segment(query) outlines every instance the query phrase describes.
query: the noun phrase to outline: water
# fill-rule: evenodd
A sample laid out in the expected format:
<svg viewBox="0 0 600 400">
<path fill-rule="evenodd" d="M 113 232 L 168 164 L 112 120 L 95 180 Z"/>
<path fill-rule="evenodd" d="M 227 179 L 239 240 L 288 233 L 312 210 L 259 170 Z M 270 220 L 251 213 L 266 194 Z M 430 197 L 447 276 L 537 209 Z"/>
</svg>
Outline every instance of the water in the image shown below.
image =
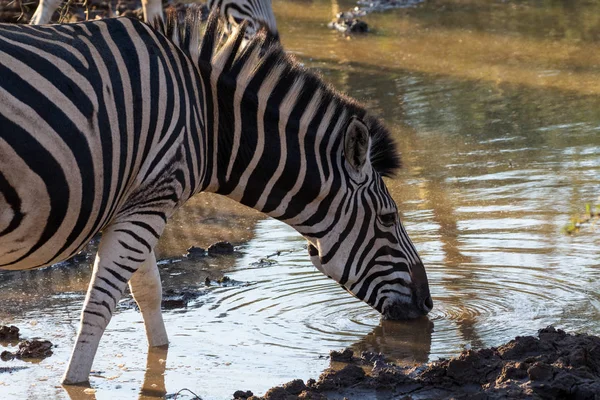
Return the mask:
<svg viewBox="0 0 600 400">
<path fill-rule="evenodd" d="M 408 323 L 380 322 L 378 314 L 324 277 L 309 263 L 303 239 L 283 224 L 213 196 L 198 196 L 172 220 L 160 246 L 160 257 L 175 262 L 162 265 L 166 288 L 196 287 L 203 293 L 185 309 L 164 312 L 171 341 L 168 353 L 156 351 L 147 358 L 141 316 L 129 308 L 116 314 L 101 343 L 92 380 L 96 398 L 155 398 L 187 387 L 206 399 L 228 399 L 236 389 L 251 389 L 258 393 L 294 378 L 316 378 L 329 361 L 323 357 L 331 350 L 350 346 L 357 350 L 380 351 L 401 363 L 412 364 L 457 354 L 462 349 L 497 345 L 517 335 L 531 334 L 550 324 L 570 330 L 600 334 L 600 235 L 593 225 L 574 237 L 561 233 L 572 214 L 583 213 L 585 202 L 599 202 L 600 178 L 600 1 L 539 1 L 507 2 L 429 1 L 418 7 L 370 15 L 366 20 L 376 32 L 349 40 L 324 26 L 332 13 L 352 7 L 353 2 L 278 1 L 274 6 L 285 46 L 309 67 L 315 68 L 339 89 L 366 103 L 392 130 L 403 154 L 404 168 L 388 185 L 401 210 L 402 218 L 427 267 L 435 307 L 428 319 Z M 42 395 L 67 399 L 58 382 L 72 345 L 90 268 L 84 263 L 21 274 L 0 274 L 0 322 L 21 326 L 24 337 L 43 337 L 59 345 L 53 356 L 35 365 L 14 361 L 0 366 L 30 366 L 25 370 L 0 375 L 0 397 L 38 398 Z M 223 238 L 238 244 L 240 255 L 188 264 L 175 258 L 191 245 L 205 246 Z M 204 278 L 224 273 L 235 281 L 235 285 L 203 287 Z M 71 398 L 91 398 L 75 390 Z"/>
</svg>

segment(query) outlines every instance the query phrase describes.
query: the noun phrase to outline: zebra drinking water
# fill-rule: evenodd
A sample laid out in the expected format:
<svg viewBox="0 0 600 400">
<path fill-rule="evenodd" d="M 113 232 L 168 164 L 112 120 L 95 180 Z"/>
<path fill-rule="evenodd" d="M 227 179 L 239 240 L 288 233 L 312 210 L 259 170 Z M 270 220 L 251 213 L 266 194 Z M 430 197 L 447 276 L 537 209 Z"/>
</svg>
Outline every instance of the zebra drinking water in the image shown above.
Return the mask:
<svg viewBox="0 0 600 400">
<path fill-rule="evenodd" d="M 275 19 L 272 8 L 271 0 L 207 0 L 207 6 L 209 10 L 217 9 L 221 15 L 228 23 L 230 28 L 238 25 L 247 20 L 246 37 L 248 38 L 255 34 L 261 27 L 265 27 L 271 34 L 274 39 L 278 39 L 278 32 Z M 64 0 L 40 0 L 30 22 L 34 25 L 46 24 L 50 22 L 53 14 Z M 144 19 L 147 22 L 151 22 L 158 18 L 162 18 L 163 14 L 162 5 L 162 0 L 141 0 Z"/>
<path fill-rule="evenodd" d="M 77 338 L 63 382 L 69 384 L 87 381 L 99 341 L 128 283 L 142 314 L 150 347 L 168 344 L 160 309 L 162 288 L 153 250 L 170 216 L 194 194 L 204 191 L 222 194 L 289 224 L 308 239 L 310 257 L 318 269 L 390 319 L 414 318 L 428 313 L 433 305 L 423 264 L 398 218 L 398 210 L 382 179 L 399 168 L 399 157 L 388 131 L 360 105 L 338 93 L 285 54 L 279 45 L 266 40 L 263 32 L 243 46 L 245 25 L 227 39 L 216 13 L 211 15 L 202 39 L 198 27 L 198 15 L 189 14 L 184 24 L 158 22 L 158 30 L 129 17 L 74 24 L 42 26 L 0 25 L 0 270 L 26 270 L 51 265 L 75 255 L 98 231 L 102 233 L 84 306 Z"/>
</svg>

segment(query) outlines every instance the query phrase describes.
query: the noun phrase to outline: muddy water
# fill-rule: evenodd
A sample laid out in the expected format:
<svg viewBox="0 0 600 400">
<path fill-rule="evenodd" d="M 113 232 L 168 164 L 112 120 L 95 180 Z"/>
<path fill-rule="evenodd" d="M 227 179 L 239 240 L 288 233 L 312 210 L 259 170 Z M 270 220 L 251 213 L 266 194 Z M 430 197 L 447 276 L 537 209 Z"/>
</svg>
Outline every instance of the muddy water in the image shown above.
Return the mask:
<svg viewBox="0 0 600 400">
<path fill-rule="evenodd" d="M 372 15 L 365 19 L 376 32 L 349 40 L 324 26 L 332 13 L 352 7 L 352 2 L 319 1 L 274 2 L 284 45 L 309 67 L 318 68 L 329 82 L 365 103 L 391 126 L 404 157 L 404 167 L 398 177 L 387 182 L 401 210 L 404 223 L 427 266 L 435 307 L 429 319 L 408 323 L 382 323 L 375 311 L 350 297 L 309 264 L 303 240 L 286 226 L 211 195 L 198 197 L 174 219 L 160 245 L 165 288 L 189 287 L 200 294 L 187 308 L 165 312 L 171 342 L 170 351 L 147 354 L 141 318 L 135 310 L 125 307 L 115 316 L 101 344 L 91 381 L 97 398 L 155 398 L 187 387 L 206 399 L 225 399 L 238 389 L 262 390 L 290 379 L 316 377 L 327 364 L 327 351 L 345 346 L 382 352 L 401 363 L 415 363 L 455 354 L 463 348 L 497 345 L 517 335 L 531 334 L 550 323 L 570 330 L 600 334 L 600 235 L 592 226 L 574 237 L 561 233 L 570 216 L 584 210 L 585 202 L 600 202 L 600 1 L 566 2 L 429 1 L 418 7 Z M 88 261 L 83 257 L 65 266 L 20 274 L 0 273 L 0 321 L 22 326 L 23 336 L 47 338 L 58 345 L 53 356 L 37 364 L 14 361 L 0 365 L 29 367 L 11 374 L 0 373 L 0 398 L 69 397 L 57 384 L 73 340 L 89 272 Z M 192 244 L 203 246 L 224 238 L 238 244 L 238 255 L 190 262 L 175 258 Z M 217 278 L 224 273 L 235 281 L 229 285 L 204 287 L 205 277 Z M 72 398 L 92 398 L 80 391 L 71 393 Z"/>
</svg>

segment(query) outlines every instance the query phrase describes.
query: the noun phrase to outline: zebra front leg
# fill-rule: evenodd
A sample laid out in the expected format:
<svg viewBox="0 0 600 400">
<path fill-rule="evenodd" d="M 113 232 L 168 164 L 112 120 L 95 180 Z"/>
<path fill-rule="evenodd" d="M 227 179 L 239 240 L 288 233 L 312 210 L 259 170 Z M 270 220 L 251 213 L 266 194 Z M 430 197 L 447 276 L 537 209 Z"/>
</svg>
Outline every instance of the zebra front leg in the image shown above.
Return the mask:
<svg viewBox="0 0 600 400">
<path fill-rule="evenodd" d="M 40 1 L 30 21 L 30 24 L 35 25 L 46 24 L 50 22 L 52 16 L 59 6 L 63 0 L 40 0 Z"/>
<path fill-rule="evenodd" d="M 75 345 L 65 374 L 63 378 L 63 384 L 75 384 L 88 381 L 94 357 L 96 353 L 100 339 L 113 314 L 115 308 L 132 276 L 150 256 L 158 238 L 157 232 L 161 232 L 164 225 L 149 231 L 146 227 L 151 225 L 134 221 L 117 223 L 109 227 L 103 233 L 95 260 L 93 272 L 83 309 L 81 322 Z"/>
<path fill-rule="evenodd" d="M 158 17 L 161 21 L 163 18 L 162 0 L 141 0 L 142 6 L 144 21 L 152 25 Z"/>
<path fill-rule="evenodd" d="M 152 251 L 145 262 L 141 266 L 133 275 L 129 283 L 130 289 L 135 300 L 139 307 L 144 321 L 148 343 L 150 347 L 162 346 L 168 344 L 168 340 L 166 331 L 161 312 L 162 288 L 161 281 L 154 252 Z"/>
</svg>

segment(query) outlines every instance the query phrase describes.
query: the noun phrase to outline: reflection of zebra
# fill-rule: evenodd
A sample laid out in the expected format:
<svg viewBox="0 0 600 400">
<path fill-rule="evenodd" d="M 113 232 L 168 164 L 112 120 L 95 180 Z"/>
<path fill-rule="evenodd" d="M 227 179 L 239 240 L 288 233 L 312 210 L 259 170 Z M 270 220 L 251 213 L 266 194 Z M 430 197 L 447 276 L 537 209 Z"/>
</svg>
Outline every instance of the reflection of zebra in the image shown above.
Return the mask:
<svg viewBox="0 0 600 400">
<path fill-rule="evenodd" d="M 432 305 L 423 264 L 397 217 L 397 209 L 381 178 L 399 167 L 399 159 L 388 132 L 358 104 L 338 94 L 286 56 L 278 45 L 268 45 L 260 34 L 242 48 L 243 29 L 226 39 L 215 15 L 210 18 L 200 47 L 196 16 L 190 13 L 185 26 L 168 25 L 163 34 L 136 20 L 124 18 L 39 27 L 0 24 L 0 269 L 21 270 L 47 266 L 74 255 L 98 232 L 102 232 L 77 341 L 63 382 L 75 383 L 87 380 L 99 340 L 128 282 L 143 316 L 150 346 L 166 345 L 167 337 L 160 310 L 161 286 L 153 250 L 170 215 L 194 194 L 203 191 L 220 193 L 290 224 L 308 239 L 311 258 L 320 270 L 391 319 L 410 318 L 428 313 Z"/>
<path fill-rule="evenodd" d="M 275 18 L 272 9 L 271 0 L 207 0 L 208 9 L 217 8 L 226 21 L 232 26 L 236 26 L 245 20 L 249 21 L 246 31 L 247 38 L 251 36 L 263 26 L 277 38 L 278 35 Z M 64 0 L 40 0 L 39 4 L 31 20 L 31 24 L 37 25 L 49 23 L 53 14 Z M 141 0 L 144 17 L 144 21 L 154 21 L 154 19 L 163 15 L 162 6 L 162 0 Z"/>
</svg>

